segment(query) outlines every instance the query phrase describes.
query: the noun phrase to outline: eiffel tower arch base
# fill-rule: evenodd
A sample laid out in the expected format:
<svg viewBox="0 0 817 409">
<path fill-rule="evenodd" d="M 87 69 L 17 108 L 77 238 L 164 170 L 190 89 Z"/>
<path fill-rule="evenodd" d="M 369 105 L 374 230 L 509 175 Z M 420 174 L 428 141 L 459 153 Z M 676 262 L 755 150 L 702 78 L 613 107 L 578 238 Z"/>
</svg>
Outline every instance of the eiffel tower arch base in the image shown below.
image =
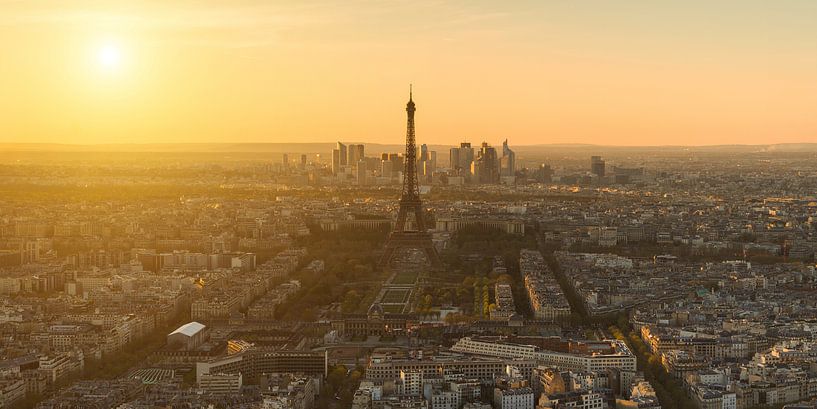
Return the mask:
<svg viewBox="0 0 817 409">
<path fill-rule="evenodd" d="M 386 243 L 384 251 L 379 263 L 381 268 L 388 268 L 391 262 L 400 251 L 414 249 L 421 250 L 425 256 L 432 269 L 437 270 L 442 269 L 442 263 L 432 241 L 430 233 L 410 232 L 392 232 Z"/>
</svg>

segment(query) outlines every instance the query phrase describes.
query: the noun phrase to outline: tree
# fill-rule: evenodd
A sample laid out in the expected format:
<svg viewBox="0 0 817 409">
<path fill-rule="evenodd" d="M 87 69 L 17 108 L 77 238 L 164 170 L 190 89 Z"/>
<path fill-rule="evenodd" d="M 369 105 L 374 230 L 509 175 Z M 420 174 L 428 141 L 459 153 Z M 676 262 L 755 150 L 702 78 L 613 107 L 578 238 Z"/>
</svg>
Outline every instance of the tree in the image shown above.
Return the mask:
<svg viewBox="0 0 817 409">
<path fill-rule="evenodd" d="M 342 307 L 342 311 L 346 313 L 350 313 L 354 311 L 358 306 L 361 300 L 361 297 L 356 290 L 352 289 L 352 290 L 347 291 L 341 306 Z"/>
<path fill-rule="evenodd" d="M 307 308 L 303 310 L 302 311 L 300 315 L 300 320 L 303 321 L 311 322 L 317 320 L 318 316 L 318 315 L 314 308 Z"/>
<path fill-rule="evenodd" d="M 347 368 L 342 365 L 337 365 L 332 369 L 327 377 L 327 382 L 334 388 L 332 389 L 336 391 L 340 389 L 345 379 L 348 372 Z"/>
</svg>

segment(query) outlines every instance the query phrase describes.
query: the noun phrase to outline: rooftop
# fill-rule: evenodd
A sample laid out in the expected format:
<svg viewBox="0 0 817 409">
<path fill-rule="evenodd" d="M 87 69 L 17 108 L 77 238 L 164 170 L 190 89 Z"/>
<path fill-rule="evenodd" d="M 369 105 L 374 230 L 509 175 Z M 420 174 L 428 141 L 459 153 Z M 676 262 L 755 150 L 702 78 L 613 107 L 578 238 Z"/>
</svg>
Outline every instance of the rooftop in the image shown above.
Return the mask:
<svg viewBox="0 0 817 409">
<path fill-rule="evenodd" d="M 178 328 L 169 334 L 170 335 L 179 334 L 183 334 L 187 336 L 192 336 L 204 329 L 205 325 L 194 321 L 183 325 Z"/>
</svg>

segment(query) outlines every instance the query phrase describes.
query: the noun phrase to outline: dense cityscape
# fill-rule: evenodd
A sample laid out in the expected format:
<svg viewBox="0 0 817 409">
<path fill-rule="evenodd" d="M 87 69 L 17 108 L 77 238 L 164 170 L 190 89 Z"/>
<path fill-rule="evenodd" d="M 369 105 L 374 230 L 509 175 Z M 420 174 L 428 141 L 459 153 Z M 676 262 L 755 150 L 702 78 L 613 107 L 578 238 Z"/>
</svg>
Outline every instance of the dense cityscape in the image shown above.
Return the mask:
<svg viewBox="0 0 817 409">
<path fill-rule="evenodd" d="M 13 151 L 3 154 L 0 208 L 0 407 L 52 408 L 497 409 L 677 409 L 817 408 L 817 274 L 814 257 L 817 246 L 817 153 L 800 147 L 733 147 L 659 150 L 569 146 L 514 147 L 505 139 L 500 149 L 486 142 L 437 149 L 422 143 L 415 150 L 414 101 L 409 101 L 406 151 L 376 151 L 364 144 L 339 142 L 325 151 L 282 151 L 286 146 L 267 146 L 271 152 L 120 153 Z"/>
</svg>

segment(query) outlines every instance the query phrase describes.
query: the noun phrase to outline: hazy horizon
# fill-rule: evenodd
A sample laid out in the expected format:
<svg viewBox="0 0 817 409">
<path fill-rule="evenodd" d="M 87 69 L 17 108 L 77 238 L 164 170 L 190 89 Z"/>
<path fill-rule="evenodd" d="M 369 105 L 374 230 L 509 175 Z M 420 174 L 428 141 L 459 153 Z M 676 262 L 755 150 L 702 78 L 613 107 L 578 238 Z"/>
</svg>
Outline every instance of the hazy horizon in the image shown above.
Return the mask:
<svg viewBox="0 0 817 409">
<path fill-rule="evenodd" d="M 234 147 L 267 146 L 317 146 L 330 150 L 339 142 L 346 144 L 362 144 L 372 147 L 394 147 L 401 148 L 405 145 L 401 143 L 389 143 L 371 142 L 356 140 L 341 141 L 290 142 L 156 142 L 134 143 L 129 142 L 115 143 L 60 143 L 38 142 L 0 142 L 0 150 L 11 151 L 39 150 L 46 151 L 52 148 L 58 149 L 97 150 L 109 147 L 124 151 L 131 147 L 136 148 L 159 147 L 221 147 L 230 146 Z M 696 148 L 764 148 L 786 147 L 795 149 L 799 148 L 808 150 L 817 149 L 817 142 L 794 142 L 759 144 L 711 144 L 689 145 L 676 144 L 634 145 L 624 145 L 581 143 L 553 143 L 515 144 L 509 140 L 510 146 L 516 149 L 537 148 L 609 148 L 622 149 L 669 148 L 685 149 Z M 433 148 L 459 146 L 459 143 L 428 143 L 418 140 L 417 145 L 425 144 Z M 501 141 L 484 141 L 463 140 L 469 142 L 473 147 L 477 147 L 483 142 L 495 147 L 503 145 Z M 231 152 L 243 152 L 234 150 Z"/>
</svg>

